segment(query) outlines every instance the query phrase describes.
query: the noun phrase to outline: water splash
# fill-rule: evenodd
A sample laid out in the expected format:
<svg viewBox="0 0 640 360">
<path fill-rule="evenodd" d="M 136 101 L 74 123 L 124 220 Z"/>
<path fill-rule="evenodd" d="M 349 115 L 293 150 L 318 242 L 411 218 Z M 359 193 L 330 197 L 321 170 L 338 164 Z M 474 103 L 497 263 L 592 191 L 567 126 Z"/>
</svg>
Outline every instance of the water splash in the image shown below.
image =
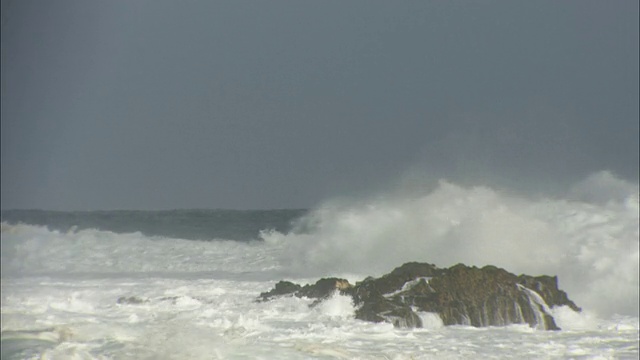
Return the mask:
<svg viewBox="0 0 640 360">
<path fill-rule="evenodd" d="M 538 293 L 519 284 L 516 284 L 517 287 L 526 294 L 529 302 L 530 308 L 535 316 L 536 324 L 535 328 L 538 330 L 546 330 L 548 325 L 546 319 L 546 315 L 551 313 L 550 309 L 542 297 Z"/>
<path fill-rule="evenodd" d="M 433 263 L 441 267 L 447 267 L 460 262 L 481 267 L 490 264 L 518 273 L 558 275 L 561 287 L 583 308 L 593 310 L 604 316 L 610 316 L 616 313 L 637 315 L 639 272 L 639 215 L 638 186 L 616 178 L 607 171 L 593 175 L 576 185 L 565 198 L 533 197 L 504 192 L 487 187 L 465 187 L 442 180 L 434 190 L 419 195 L 396 193 L 362 201 L 331 201 L 321 206 L 300 221 L 299 230 L 286 234 L 275 232 L 262 234 L 267 243 L 285 248 L 281 262 L 294 273 L 314 277 L 345 273 L 378 276 L 405 262 L 416 261 Z M 590 199 L 583 194 L 590 191 L 598 193 L 599 197 Z"/>
</svg>

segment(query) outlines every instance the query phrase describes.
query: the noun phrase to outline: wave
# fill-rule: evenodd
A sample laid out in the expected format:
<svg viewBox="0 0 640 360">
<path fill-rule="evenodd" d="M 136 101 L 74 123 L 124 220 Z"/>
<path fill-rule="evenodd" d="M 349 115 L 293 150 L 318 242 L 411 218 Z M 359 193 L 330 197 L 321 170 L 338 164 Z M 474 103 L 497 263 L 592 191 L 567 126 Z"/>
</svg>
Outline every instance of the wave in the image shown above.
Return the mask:
<svg viewBox="0 0 640 360">
<path fill-rule="evenodd" d="M 203 276 L 209 276 L 216 272 L 218 276 L 257 272 L 268 271 L 278 268 L 271 251 L 265 249 L 261 241 L 239 241 L 219 239 L 215 241 L 200 241 L 154 236 L 147 236 L 139 232 L 120 234 L 114 232 L 91 229 L 80 230 L 72 229 L 66 232 L 50 230 L 46 227 L 22 224 L 14 225 L 2 222 L 1 263 L 3 276 L 30 275 L 68 275 L 105 276 L 142 274 L 146 276 L 176 276 L 199 273 Z"/>
<path fill-rule="evenodd" d="M 504 192 L 484 186 L 466 187 L 443 180 L 430 192 L 410 196 L 401 192 L 356 202 L 334 200 L 319 207 L 299 221 L 298 229 L 288 233 L 272 232 L 262 234 L 267 243 L 282 246 L 285 251 L 282 260 L 295 273 L 313 276 L 344 274 L 380 275 L 407 261 L 431 262 L 444 268 L 460 262 L 475 266 L 496 265 L 517 273 L 558 275 L 561 286 L 577 304 L 604 316 L 615 314 L 638 315 L 639 264 L 639 206 L 638 185 L 624 181 L 605 171 L 594 174 L 574 186 L 564 198 L 534 197 Z"/>
<path fill-rule="evenodd" d="M 460 262 L 470 265 L 496 265 L 516 273 L 558 275 L 561 288 L 580 306 L 601 316 L 616 314 L 638 315 L 639 289 L 639 206 L 638 185 L 619 179 L 606 171 L 590 176 L 578 183 L 563 198 L 535 197 L 511 193 L 484 186 L 462 186 L 444 180 L 430 190 L 420 194 L 397 192 L 359 201 L 331 200 L 299 219 L 291 231 L 263 231 L 260 236 L 265 241 L 197 241 L 161 236 L 149 236 L 139 232 L 123 233 L 91 229 L 51 230 L 43 226 L 2 223 L 1 260 L 2 277 L 18 275 L 82 274 L 108 276 L 139 274 L 146 276 L 227 276 L 234 279 L 250 276 L 260 280 L 301 279 L 322 276 L 340 276 L 356 281 L 370 275 L 378 276 L 408 261 L 430 262 L 445 268 Z"/>
<path fill-rule="evenodd" d="M 45 226 L 49 229 L 65 232 L 72 230 L 100 230 L 123 234 L 138 232 L 148 236 L 156 236 L 194 240 L 200 240 L 225 239 L 243 241 L 249 241 L 257 239 L 260 231 L 266 228 L 270 228 L 282 232 L 289 232 L 291 221 L 304 214 L 306 210 L 292 209 L 268 210 L 211 210 L 186 209 L 180 210 L 145 211 L 133 210 L 98 211 L 56 211 L 34 210 L 2 210 L 2 221 L 8 224 L 16 224 L 21 223 L 33 225 Z"/>
</svg>

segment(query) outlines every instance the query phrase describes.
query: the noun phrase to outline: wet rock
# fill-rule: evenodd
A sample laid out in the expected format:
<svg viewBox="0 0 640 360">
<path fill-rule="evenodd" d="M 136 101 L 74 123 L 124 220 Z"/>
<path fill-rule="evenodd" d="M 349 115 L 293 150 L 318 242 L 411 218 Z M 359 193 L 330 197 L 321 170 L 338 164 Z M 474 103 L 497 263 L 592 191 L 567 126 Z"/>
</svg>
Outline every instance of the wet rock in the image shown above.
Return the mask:
<svg viewBox="0 0 640 360">
<path fill-rule="evenodd" d="M 439 269 L 434 265 L 425 263 L 410 262 L 392 270 L 392 272 L 376 279 L 369 279 L 373 284 L 368 285 L 369 287 L 373 286 L 379 292 L 383 294 L 394 292 L 400 289 L 409 281 L 411 281 L 421 277 L 431 277 L 439 275 L 444 271 Z"/>
<path fill-rule="evenodd" d="M 559 306 L 567 306 L 577 312 L 581 312 L 581 308 L 577 306 L 574 302 L 569 299 L 567 293 L 558 288 L 558 280 L 557 276 L 547 276 L 545 275 L 534 277 L 526 275 L 519 275 L 519 283 L 528 288 L 533 290 L 541 296 L 545 300 L 546 304 L 552 307 Z"/>
<path fill-rule="evenodd" d="M 510 324 L 527 323 L 531 326 L 552 330 L 557 328 L 553 318 L 547 313 L 542 305 L 531 299 L 532 294 L 517 286 L 519 278 L 503 269 L 492 266 L 488 266 L 481 269 L 458 264 L 448 269 L 443 275 L 430 279 L 426 292 L 423 288 L 410 291 L 406 300 L 410 302 L 422 311 L 435 312 L 439 314 L 445 325 L 469 325 L 478 327 L 487 326 L 502 326 Z"/>
<path fill-rule="evenodd" d="M 166 296 L 168 297 L 163 297 L 159 299 L 159 301 L 168 302 L 172 304 L 172 305 L 176 305 L 180 297 L 178 296 Z"/>
<path fill-rule="evenodd" d="M 369 277 L 353 286 L 343 279 L 334 278 L 322 279 L 312 285 L 301 286 L 281 281 L 272 291 L 260 295 L 262 299 L 267 300 L 277 295 L 293 293 L 297 296 L 317 299 L 314 305 L 330 296 L 337 291 L 344 295 L 350 295 L 356 307 L 355 318 L 373 322 L 388 322 L 400 327 L 421 327 L 422 323 L 417 311 L 438 313 L 445 325 L 496 326 L 503 326 L 511 324 L 527 324 L 535 328 L 550 330 L 559 330 L 550 312 L 550 307 L 565 305 L 576 311 L 581 311 L 558 286 L 558 277 L 544 276 L 515 275 L 495 266 L 487 266 L 480 268 L 459 264 L 449 268 L 441 269 L 432 264 L 411 262 L 405 264 L 378 278 Z"/>
<path fill-rule="evenodd" d="M 117 299 L 117 304 L 137 305 L 149 302 L 149 300 L 140 298 L 141 297 L 133 296 L 127 297 L 123 296 Z"/>
<path fill-rule="evenodd" d="M 260 294 L 260 299 L 258 300 L 265 301 L 269 300 L 274 297 L 279 296 L 295 293 L 301 289 L 300 285 L 287 281 L 280 281 L 275 285 L 274 289 L 270 290 L 269 292 L 265 292 Z"/>
<path fill-rule="evenodd" d="M 292 294 L 298 297 L 305 297 L 315 299 L 317 300 L 311 304 L 312 307 L 331 296 L 336 292 L 340 292 L 342 294 L 350 294 L 350 290 L 354 287 L 346 280 L 337 278 L 322 278 L 314 284 L 308 284 L 303 287 L 294 283 L 286 281 L 279 281 L 272 290 L 260 294 L 258 301 L 268 301 L 275 297 Z"/>
<path fill-rule="evenodd" d="M 361 303 L 361 305 L 356 311 L 355 316 L 357 319 L 374 322 L 387 322 L 391 323 L 396 327 L 422 327 L 422 322 L 420 318 L 408 304 L 398 301 L 388 299 L 383 296 L 375 296 L 367 299 L 367 301 Z"/>
<path fill-rule="evenodd" d="M 299 290 L 296 295 L 300 297 L 305 297 L 319 299 L 324 299 L 329 297 L 337 291 L 344 294 L 348 292 L 353 286 L 345 279 L 333 278 L 322 278 L 312 285 L 306 285 Z"/>
</svg>

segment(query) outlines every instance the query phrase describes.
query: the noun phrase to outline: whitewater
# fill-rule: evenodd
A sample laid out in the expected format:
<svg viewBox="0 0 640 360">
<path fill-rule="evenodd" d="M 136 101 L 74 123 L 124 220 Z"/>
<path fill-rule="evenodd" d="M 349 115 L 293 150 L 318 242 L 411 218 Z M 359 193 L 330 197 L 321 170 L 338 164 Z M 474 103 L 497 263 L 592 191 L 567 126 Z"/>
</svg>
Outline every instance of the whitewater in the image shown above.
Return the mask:
<svg viewBox="0 0 640 360">
<path fill-rule="evenodd" d="M 1 313 L 2 359 L 458 359 L 462 358 L 633 359 L 639 357 L 639 188 L 606 172 L 590 175 L 561 197 L 518 195 L 484 186 L 464 186 L 444 181 L 422 192 L 393 191 L 365 199 L 333 200 L 307 212 L 232 213 L 197 211 L 163 214 L 164 231 L 154 231 L 139 219 L 158 214 L 138 214 L 123 228 L 121 214 L 74 213 L 73 221 L 53 224 L 54 213 L 40 221 L 19 221 L 3 212 L 1 247 Z M 424 329 L 404 329 L 356 320 L 350 297 L 337 295 L 313 308 L 307 298 L 285 297 L 268 302 L 255 302 L 258 295 L 283 279 L 301 283 L 315 282 L 319 276 L 343 277 L 354 283 L 368 276 L 379 276 L 408 261 L 430 262 L 444 268 L 459 263 L 478 266 L 495 265 L 517 274 L 558 275 L 559 285 L 584 311 L 579 314 L 565 308 L 551 309 L 561 331 L 540 331 L 526 325 L 480 328 L 444 325 L 436 314 L 421 313 Z M 210 230 L 177 229 L 195 218 L 214 224 Z M 96 217 L 114 219 L 109 221 L 95 222 Z"/>
</svg>

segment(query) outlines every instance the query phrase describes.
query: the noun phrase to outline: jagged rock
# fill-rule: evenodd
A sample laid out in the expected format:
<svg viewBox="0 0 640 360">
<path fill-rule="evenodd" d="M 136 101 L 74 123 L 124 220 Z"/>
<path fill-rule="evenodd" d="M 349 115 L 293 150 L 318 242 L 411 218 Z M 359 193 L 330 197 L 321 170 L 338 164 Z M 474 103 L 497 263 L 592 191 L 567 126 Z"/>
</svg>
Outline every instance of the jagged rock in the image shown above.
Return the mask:
<svg viewBox="0 0 640 360">
<path fill-rule="evenodd" d="M 410 291 L 406 300 L 410 302 L 420 310 L 439 313 L 445 325 L 465 324 L 478 327 L 485 326 L 502 326 L 510 324 L 527 323 L 533 327 L 539 327 L 552 330 L 558 329 L 553 319 L 540 304 L 531 299 L 532 294 L 517 286 L 519 277 L 502 269 L 490 266 L 481 269 L 458 264 L 448 269 L 444 275 L 432 278 L 429 282 L 426 292 L 417 290 Z"/>
<path fill-rule="evenodd" d="M 323 299 L 331 296 L 335 291 L 339 291 L 345 294 L 352 286 L 348 281 L 344 279 L 334 278 L 322 278 L 313 285 L 306 285 L 297 292 L 297 296 L 310 298 Z"/>
<path fill-rule="evenodd" d="M 405 264 L 378 278 L 367 278 L 353 286 L 343 279 L 332 278 L 320 280 L 313 285 L 300 286 L 289 282 L 279 282 L 272 291 L 260 295 L 264 301 L 278 295 L 292 293 L 296 296 L 317 299 L 312 306 L 332 295 L 336 291 L 352 297 L 356 307 L 355 318 L 375 322 L 388 322 L 400 327 L 422 327 L 422 322 L 416 312 L 421 311 L 438 313 L 445 325 L 498 326 L 526 323 L 533 327 L 550 330 L 559 330 L 549 311 L 549 307 L 565 305 L 576 311 L 581 311 L 558 286 L 557 277 L 543 276 L 515 275 L 495 266 L 471 267 L 459 264 L 447 269 L 441 269 L 432 264 L 411 262 Z"/>
<path fill-rule="evenodd" d="M 355 316 L 357 319 L 374 322 L 388 322 L 397 327 L 422 327 L 422 322 L 419 316 L 413 310 L 410 306 L 400 301 L 395 301 L 387 299 L 381 295 L 369 296 L 366 301 L 361 302 L 361 306 L 356 311 Z"/>
<path fill-rule="evenodd" d="M 560 290 L 558 287 L 558 280 L 557 276 L 552 276 L 554 277 L 543 275 L 544 276 L 533 277 L 526 275 L 519 275 L 519 283 L 526 287 L 535 291 L 545 300 L 546 304 L 552 307 L 565 305 L 577 312 L 581 312 L 581 308 L 577 306 L 574 302 L 569 299 L 565 291 Z"/>
<path fill-rule="evenodd" d="M 300 285 L 287 281 L 279 281 L 272 290 L 260 294 L 258 301 L 266 301 L 278 296 L 293 294 L 298 297 L 304 297 L 322 300 L 328 298 L 336 291 L 346 294 L 353 287 L 346 279 L 332 278 L 322 278 L 312 285 L 308 284 L 303 287 Z"/>
<path fill-rule="evenodd" d="M 434 265 L 425 263 L 409 262 L 395 269 L 390 273 L 383 276 L 377 279 L 371 279 L 373 285 L 380 293 L 384 294 L 399 290 L 409 281 L 422 277 L 433 277 L 441 274 L 443 270 L 439 269 Z"/>
<path fill-rule="evenodd" d="M 265 301 L 269 300 L 274 297 L 283 295 L 292 294 L 300 290 L 301 286 L 288 281 L 279 281 L 271 291 L 262 293 L 260 295 L 261 301 Z"/>
</svg>

